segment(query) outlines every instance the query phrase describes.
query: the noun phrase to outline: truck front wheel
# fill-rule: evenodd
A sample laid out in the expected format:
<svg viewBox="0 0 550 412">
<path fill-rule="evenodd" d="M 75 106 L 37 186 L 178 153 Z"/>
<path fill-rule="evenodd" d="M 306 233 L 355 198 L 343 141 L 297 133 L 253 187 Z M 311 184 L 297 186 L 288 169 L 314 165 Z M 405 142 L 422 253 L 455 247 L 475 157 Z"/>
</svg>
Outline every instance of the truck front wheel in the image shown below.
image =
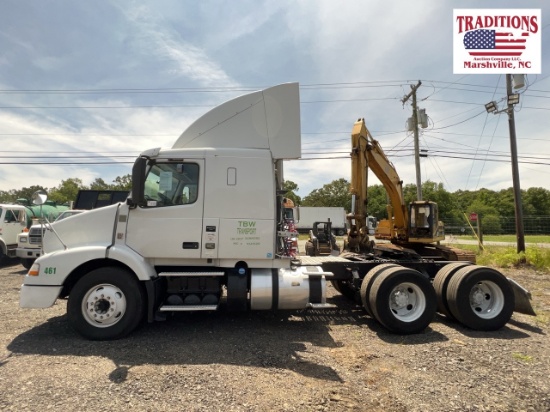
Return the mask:
<svg viewBox="0 0 550 412">
<path fill-rule="evenodd" d="M 79 280 L 70 293 L 67 306 L 68 319 L 71 326 L 80 334 L 90 340 L 112 340 L 121 338 L 127 335 L 135 329 L 143 318 L 145 311 L 145 298 L 143 290 L 138 280 L 130 273 L 123 269 L 115 267 L 107 267 L 93 270 Z"/>
</svg>

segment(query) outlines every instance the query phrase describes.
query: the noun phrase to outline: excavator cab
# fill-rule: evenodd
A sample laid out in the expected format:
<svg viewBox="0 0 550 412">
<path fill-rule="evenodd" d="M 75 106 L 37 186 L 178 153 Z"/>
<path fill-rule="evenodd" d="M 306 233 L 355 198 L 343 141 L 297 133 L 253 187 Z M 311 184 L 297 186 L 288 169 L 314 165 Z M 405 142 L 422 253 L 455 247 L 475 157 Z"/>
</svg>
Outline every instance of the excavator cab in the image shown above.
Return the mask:
<svg viewBox="0 0 550 412">
<path fill-rule="evenodd" d="M 409 208 L 409 242 L 428 243 L 444 240 L 444 228 L 443 223 L 439 221 L 438 212 L 438 207 L 436 203 L 429 201 L 415 201 L 410 203 Z"/>
</svg>

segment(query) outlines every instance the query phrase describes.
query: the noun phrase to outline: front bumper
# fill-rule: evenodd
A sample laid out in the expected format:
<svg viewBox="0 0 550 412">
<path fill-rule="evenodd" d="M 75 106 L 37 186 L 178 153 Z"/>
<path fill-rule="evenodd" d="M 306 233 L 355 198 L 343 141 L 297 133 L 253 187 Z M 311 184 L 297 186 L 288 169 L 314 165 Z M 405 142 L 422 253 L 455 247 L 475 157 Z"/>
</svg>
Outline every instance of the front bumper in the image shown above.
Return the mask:
<svg viewBox="0 0 550 412">
<path fill-rule="evenodd" d="M 47 308 L 52 306 L 58 298 L 63 286 L 43 286 L 27 285 L 23 284 L 20 293 L 20 308 Z"/>
<path fill-rule="evenodd" d="M 35 259 L 41 256 L 41 252 L 40 248 L 16 248 L 15 252 L 17 257 L 25 259 L 26 258 Z"/>
</svg>

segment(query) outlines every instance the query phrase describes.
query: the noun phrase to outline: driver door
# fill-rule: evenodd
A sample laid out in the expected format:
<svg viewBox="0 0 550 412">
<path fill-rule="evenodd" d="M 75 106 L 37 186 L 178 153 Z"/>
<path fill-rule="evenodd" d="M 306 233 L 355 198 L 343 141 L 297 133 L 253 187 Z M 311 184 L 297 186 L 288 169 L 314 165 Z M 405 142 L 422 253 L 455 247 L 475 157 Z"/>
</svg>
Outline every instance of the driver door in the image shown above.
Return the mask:
<svg viewBox="0 0 550 412">
<path fill-rule="evenodd" d="M 174 161 L 158 161 L 151 166 L 145 184 L 145 192 L 147 205 L 130 210 L 128 219 L 126 241 L 128 246 L 146 258 L 200 258 L 201 254 L 203 212 L 204 194 L 203 186 L 204 178 L 204 161 L 195 159 L 187 161 L 180 160 Z"/>
</svg>

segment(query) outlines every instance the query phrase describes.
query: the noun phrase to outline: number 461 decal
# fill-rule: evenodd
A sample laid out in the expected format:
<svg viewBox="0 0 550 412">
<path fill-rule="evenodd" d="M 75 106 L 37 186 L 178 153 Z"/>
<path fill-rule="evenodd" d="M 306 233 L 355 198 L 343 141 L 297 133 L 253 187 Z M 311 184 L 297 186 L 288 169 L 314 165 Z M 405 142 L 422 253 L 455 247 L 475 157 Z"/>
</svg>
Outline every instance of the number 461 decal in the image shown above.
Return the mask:
<svg viewBox="0 0 550 412">
<path fill-rule="evenodd" d="M 46 267 L 44 270 L 44 274 L 55 274 L 56 272 L 56 268 L 54 267 Z"/>
</svg>

